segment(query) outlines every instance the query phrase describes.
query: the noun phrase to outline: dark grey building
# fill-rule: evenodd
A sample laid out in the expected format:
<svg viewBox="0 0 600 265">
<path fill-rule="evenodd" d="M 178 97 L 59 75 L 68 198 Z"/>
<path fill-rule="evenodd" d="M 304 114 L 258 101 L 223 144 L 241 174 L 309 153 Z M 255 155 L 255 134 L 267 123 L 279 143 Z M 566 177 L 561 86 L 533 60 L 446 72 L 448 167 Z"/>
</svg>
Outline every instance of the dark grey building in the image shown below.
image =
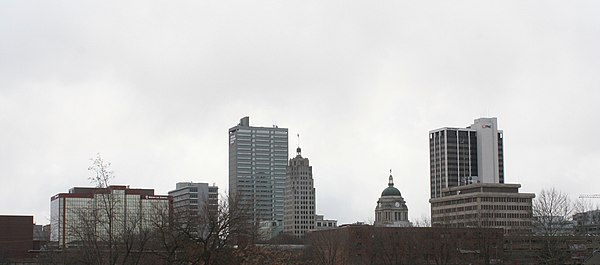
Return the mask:
<svg viewBox="0 0 600 265">
<path fill-rule="evenodd" d="M 184 182 L 176 183 L 176 189 L 168 192 L 168 194 L 173 197 L 173 209 L 176 214 L 185 214 L 191 216 L 199 216 L 205 213 L 206 210 L 216 212 L 218 207 L 218 187 L 214 185 L 211 186 L 207 183 Z"/>
<path fill-rule="evenodd" d="M 446 127 L 430 131 L 429 135 L 430 157 L 430 198 L 441 197 L 442 189 L 476 183 L 504 183 L 503 146 L 503 132 L 497 128 L 497 118 L 482 118 L 474 120 L 474 124 L 465 128 L 452 128 Z"/>
<path fill-rule="evenodd" d="M 284 195 L 286 171 L 288 159 L 288 128 L 268 127 L 251 127 L 249 117 L 243 117 L 239 124 L 229 129 L 229 195 L 236 199 L 242 208 L 249 211 L 248 215 L 255 224 L 267 221 L 271 221 L 274 226 L 281 227 L 284 213 Z"/>
</svg>

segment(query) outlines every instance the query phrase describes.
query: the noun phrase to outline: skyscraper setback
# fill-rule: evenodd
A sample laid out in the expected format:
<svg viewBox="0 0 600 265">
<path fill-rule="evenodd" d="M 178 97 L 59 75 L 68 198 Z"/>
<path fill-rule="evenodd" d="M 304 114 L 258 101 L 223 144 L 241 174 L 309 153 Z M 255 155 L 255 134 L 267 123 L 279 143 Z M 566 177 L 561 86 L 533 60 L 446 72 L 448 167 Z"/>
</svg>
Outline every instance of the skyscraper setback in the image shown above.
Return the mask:
<svg viewBox="0 0 600 265">
<path fill-rule="evenodd" d="M 312 166 L 310 166 L 309 159 L 301 156 L 301 147 L 297 147 L 297 156 L 289 160 L 287 171 L 285 196 L 284 223 L 284 233 L 298 237 L 303 237 L 307 232 L 315 229 L 315 193 L 314 182 L 312 172 Z"/>
<path fill-rule="evenodd" d="M 251 127 L 249 117 L 243 117 L 239 124 L 229 129 L 229 194 L 235 198 L 243 209 L 247 209 L 250 217 L 255 224 L 266 221 L 271 221 L 278 226 L 282 226 L 284 210 L 284 195 L 286 171 L 288 159 L 288 128 L 269 127 Z"/>
<path fill-rule="evenodd" d="M 431 198 L 440 197 L 442 189 L 446 188 L 466 185 L 474 183 L 504 183 L 503 146 L 503 131 L 497 129 L 497 118 L 479 118 L 470 126 L 466 128 L 452 128 L 446 127 L 435 130 L 429 131 L 430 161 L 430 174 Z"/>
</svg>

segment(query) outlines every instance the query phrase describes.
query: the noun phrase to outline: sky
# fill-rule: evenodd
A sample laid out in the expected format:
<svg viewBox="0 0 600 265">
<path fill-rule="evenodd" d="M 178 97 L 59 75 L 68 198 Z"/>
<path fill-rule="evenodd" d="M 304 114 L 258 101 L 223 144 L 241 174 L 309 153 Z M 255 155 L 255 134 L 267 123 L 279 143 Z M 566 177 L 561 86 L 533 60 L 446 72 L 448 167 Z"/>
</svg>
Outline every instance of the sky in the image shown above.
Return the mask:
<svg viewBox="0 0 600 265">
<path fill-rule="evenodd" d="M 285 1 L 261 0 L 145 1 L 49 1 L 7 0 L 0 4 L 0 214 L 34 215 L 34 222 L 47 225 L 50 219 L 50 197 L 76 186 L 90 186 L 88 166 L 97 153 L 110 162 L 115 175 L 112 184 L 155 189 L 157 194 L 165 194 L 180 181 L 215 183 L 226 194 L 228 185 L 228 128 L 235 126 L 243 116 L 250 116 L 251 126 L 277 126 L 289 129 L 290 157 L 294 156 L 298 133 L 303 155 L 311 160 L 317 196 L 317 212 L 342 223 L 373 222 L 376 203 L 387 183 L 390 168 L 409 209 L 410 220 L 429 217 L 429 160 L 428 131 L 443 127 L 467 127 L 478 117 L 498 117 L 498 127 L 504 131 L 505 182 L 522 184 L 521 192 L 535 192 L 554 187 L 572 196 L 600 193 L 597 166 L 600 162 L 600 142 L 593 134 L 600 130 L 600 21 L 598 1 L 386 1 L 327 0 Z"/>
</svg>

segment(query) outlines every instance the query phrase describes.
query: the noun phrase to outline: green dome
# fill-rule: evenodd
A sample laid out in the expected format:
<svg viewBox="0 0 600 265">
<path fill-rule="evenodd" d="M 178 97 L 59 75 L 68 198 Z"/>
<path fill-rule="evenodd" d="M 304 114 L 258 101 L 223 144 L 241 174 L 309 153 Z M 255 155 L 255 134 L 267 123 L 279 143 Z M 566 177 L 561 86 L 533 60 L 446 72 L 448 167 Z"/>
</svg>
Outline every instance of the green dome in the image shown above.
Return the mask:
<svg viewBox="0 0 600 265">
<path fill-rule="evenodd" d="M 388 187 L 382 191 L 381 197 L 388 196 L 401 196 L 401 195 L 400 191 L 396 188 L 394 187 L 393 178 L 391 174 L 390 174 L 389 179 Z M 391 169 L 390 172 L 391 173 Z"/>
<path fill-rule="evenodd" d="M 383 190 L 383 191 L 381 195 L 382 197 L 387 196 L 401 196 L 401 195 L 400 191 L 396 188 L 392 186 L 390 186 Z"/>
</svg>

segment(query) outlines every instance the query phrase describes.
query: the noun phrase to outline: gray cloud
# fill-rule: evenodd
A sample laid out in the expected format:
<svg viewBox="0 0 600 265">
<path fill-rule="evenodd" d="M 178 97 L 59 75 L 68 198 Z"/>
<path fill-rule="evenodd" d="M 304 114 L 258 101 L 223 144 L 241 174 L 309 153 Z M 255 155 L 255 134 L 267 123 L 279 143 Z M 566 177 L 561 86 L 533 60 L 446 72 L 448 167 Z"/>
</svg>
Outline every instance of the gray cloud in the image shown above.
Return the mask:
<svg viewBox="0 0 600 265">
<path fill-rule="evenodd" d="M 507 182 L 522 182 L 524 191 L 534 192 L 548 186 L 559 187 L 574 196 L 580 193 L 596 193 L 595 165 L 600 160 L 600 146 L 591 133 L 598 130 L 597 120 L 600 77 L 600 27 L 596 12 L 600 4 L 590 0 L 566 4 L 561 1 L 512 1 L 497 3 L 474 1 L 416 1 L 412 2 L 312 1 L 285 3 L 270 1 L 186 1 L 174 3 L 161 1 L 44 2 L 6 1 L 0 4 L 0 91 L 0 193 L 11 199 L 0 203 L 3 214 L 35 214 L 37 223 L 47 223 L 50 196 L 74 186 L 87 185 L 87 160 L 99 152 L 112 163 L 117 176 L 115 183 L 154 188 L 162 194 L 173 188 L 176 181 L 212 181 L 227 191 L 227 128 L 235 125 L 240 117 L 250 114 L 253 125 L 289 127 L 291 136 L 300 133 L 303 152 L 314 166 L 319 212 L 344 223 L 372 219 L 375 202 L 386 185 L 388 168 L 393 168 L 397 184 L 408 203 L 411 218 L 429 214 L 427 131 L 444 126 L 466 126 L 479 116 L 497 116 L 505 135 Z"/>
</svg>

